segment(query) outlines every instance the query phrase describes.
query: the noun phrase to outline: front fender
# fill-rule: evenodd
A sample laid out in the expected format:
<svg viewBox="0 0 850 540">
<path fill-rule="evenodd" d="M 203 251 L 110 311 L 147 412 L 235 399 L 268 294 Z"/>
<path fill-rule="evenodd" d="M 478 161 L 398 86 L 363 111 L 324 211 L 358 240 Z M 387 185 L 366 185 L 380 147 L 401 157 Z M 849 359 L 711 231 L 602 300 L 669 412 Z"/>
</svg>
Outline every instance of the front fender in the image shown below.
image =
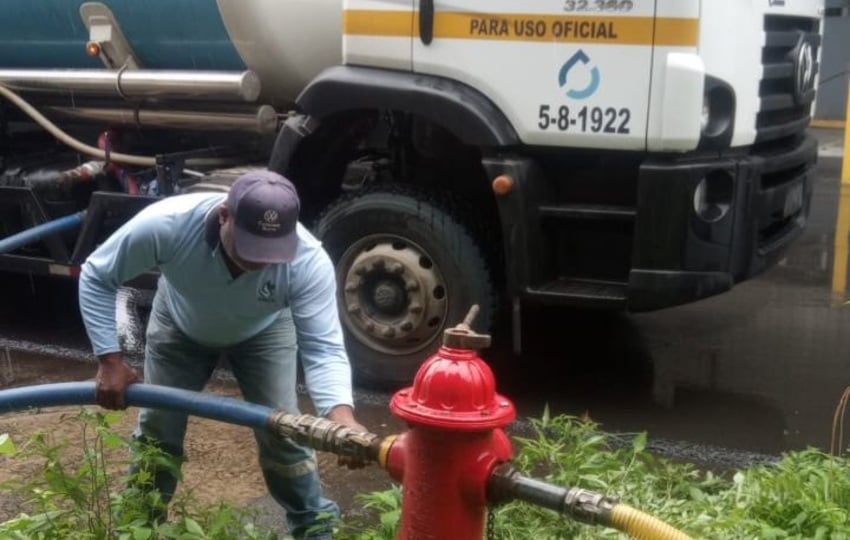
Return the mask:
<svg viewBox="0 0 850 540">
<path fill-rule="evenodd" d="M 454 80 L 436 76 L 364 67 L 337 66 L 325 70 L 304 89 L 297 99 L 297 105 L 303 113 L 320 120 L 336 113 L 360 109 L 394 110 L 407 112 L 424 117 L 446 128 L 466 144 L 482 147 L 505 147 L 519 144 L 518 135 L 504 114 L 482 93 L 469 86 Z"/>
</svg>

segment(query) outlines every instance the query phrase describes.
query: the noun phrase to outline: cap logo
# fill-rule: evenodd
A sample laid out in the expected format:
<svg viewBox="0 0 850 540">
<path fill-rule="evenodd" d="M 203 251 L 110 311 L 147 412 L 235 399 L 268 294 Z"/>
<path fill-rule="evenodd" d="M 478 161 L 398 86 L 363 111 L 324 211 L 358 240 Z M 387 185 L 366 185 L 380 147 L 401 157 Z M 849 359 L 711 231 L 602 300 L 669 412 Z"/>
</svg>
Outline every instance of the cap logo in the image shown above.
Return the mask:
<svg viewBox="0 0 850 540">
<path fill-rule="evenodd" d="M 257 222 L 258 230 L 264 233 L 270 233 L 274 234 L 278 232 L 281 227 L 279 211 L 269 209 L 264 212 L 262 216 L 262 220 Z"/>
</svg>

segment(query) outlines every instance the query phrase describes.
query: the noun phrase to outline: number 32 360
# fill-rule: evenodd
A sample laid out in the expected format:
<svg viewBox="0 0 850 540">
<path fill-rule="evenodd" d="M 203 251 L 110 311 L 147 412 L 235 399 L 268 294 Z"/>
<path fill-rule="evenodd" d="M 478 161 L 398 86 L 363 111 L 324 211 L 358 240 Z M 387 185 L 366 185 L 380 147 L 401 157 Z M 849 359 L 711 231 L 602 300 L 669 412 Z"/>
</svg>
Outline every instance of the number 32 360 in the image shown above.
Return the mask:
<svg viewBox="0 0 850 540">
<path fill-rule="evenodd" d="M 545 104 L 539 106 L 538 127 L 542 130 L 575 131 L 582 132 L 616 134 L 630 134 L 631 111 L 627 108 L 601 107 L 582 107 L 578 109 L 572 109 L 565 105 L 554 108 Z"/>
<path fill-rule="evenodd" d="M 632 11 L 634 4 L 632 0 L 564 0 L 563 8 L 565 12 L 627 12 Z"/>
</svg>

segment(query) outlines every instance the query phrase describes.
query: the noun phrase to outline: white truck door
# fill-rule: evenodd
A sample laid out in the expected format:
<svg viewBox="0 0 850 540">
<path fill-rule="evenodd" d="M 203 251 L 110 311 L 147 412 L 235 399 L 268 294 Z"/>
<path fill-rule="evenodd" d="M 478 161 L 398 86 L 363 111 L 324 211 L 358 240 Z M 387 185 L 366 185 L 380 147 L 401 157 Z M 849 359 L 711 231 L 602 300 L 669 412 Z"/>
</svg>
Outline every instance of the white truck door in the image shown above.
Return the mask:
<svg viewBox="0 0 850 540">
<path fill-rule="evenodd" d="M 349 65 L 363 65 L 382 68 L 410 71 L 412 67 L 411 54 L 411 42 L 413 37 L 414 13 L 414 0 L 343 0 L 343 62 Z"/>
<path fill-rule="evenodd" d="M 659 34 L 665 39 L 679 31 L 675 20 L 655 19 L 655 0 L 423 0 L 415 0 L 416 16 L 413 44 L 413 70 L 419 72 L 440 75 L 464 82 L 485 94 L 503 111 L 525 143 L 555 146 L 633 150 L 645 149 L 652 66 L 653 44 Z"/>
</svg>

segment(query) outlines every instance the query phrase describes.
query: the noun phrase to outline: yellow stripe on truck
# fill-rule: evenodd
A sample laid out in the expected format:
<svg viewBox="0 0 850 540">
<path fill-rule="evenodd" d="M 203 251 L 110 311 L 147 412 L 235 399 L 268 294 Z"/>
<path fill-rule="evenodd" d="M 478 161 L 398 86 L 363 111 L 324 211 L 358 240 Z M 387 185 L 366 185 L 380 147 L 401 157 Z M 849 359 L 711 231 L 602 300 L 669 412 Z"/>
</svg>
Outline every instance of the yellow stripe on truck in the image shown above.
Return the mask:
<svg viewBox="0 0 850 540">
<path fill-rule="evenodd" d="M 503 41 L 588 43 L 627 45 L 648 45 L 696 47 L 698 42 L 698 19 L 678 18 L 569 16 L 529 14 L 489 14 L 454 12 L 437 12 L 434 21 L 434 39 L 469 39 Z M 418 15 L 400 11 L 372 10 L 346 10 L 344 20 L 344 33 L 348 35 L 399 37 L 411 36 L 418 37 Z"/>
<path fill-rule="evenodd" d="M 658 18 L 654 38 L 654 44 L 660 46 L 670 46 L 695 47 L 698 45 L 699 33 L 699 19 L 669 18 Z"/>
<path fill-rule="evenodd" d="M 413 14 L 408 11 L 364 10 L 345 10 L 343 16 L 343 24 L 344 34 L 355 35 L 392 37 L 408 37 L 413 35 Z"/>
</svg>

